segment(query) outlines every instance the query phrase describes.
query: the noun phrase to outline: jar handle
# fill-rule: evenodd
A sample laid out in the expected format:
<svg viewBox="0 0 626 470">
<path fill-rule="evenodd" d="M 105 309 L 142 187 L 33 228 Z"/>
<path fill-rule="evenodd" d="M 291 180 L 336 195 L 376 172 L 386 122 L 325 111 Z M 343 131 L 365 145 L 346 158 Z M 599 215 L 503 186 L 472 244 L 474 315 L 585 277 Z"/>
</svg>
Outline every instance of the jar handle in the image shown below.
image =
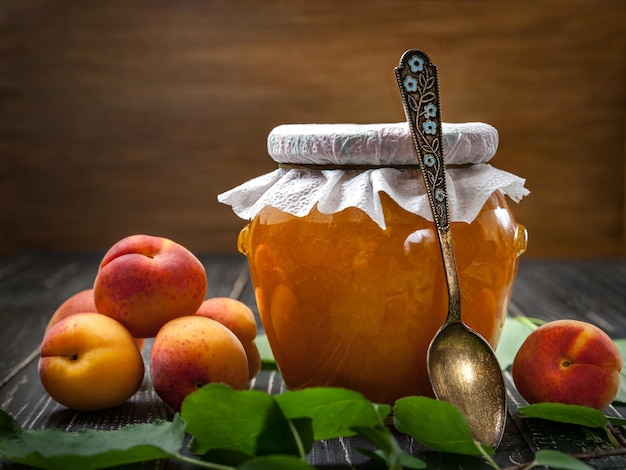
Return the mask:
<svg viewBox="0 0 626 470">
<path fill-rule="evenodd" d="M 517 223 L 516 228 L 515 237 L 516 255 L 516 259 L 526 252 L 528 243 L 528 233 L 526 228 L 524 225 Z"/>
<path fill-rule="evenodd" d="M 248 257 L 249 251 L 250 224 L 248 222 L 240 231 L 237 241 L 237 247 L 239 252 L 244 255 Z"/>
</svg>

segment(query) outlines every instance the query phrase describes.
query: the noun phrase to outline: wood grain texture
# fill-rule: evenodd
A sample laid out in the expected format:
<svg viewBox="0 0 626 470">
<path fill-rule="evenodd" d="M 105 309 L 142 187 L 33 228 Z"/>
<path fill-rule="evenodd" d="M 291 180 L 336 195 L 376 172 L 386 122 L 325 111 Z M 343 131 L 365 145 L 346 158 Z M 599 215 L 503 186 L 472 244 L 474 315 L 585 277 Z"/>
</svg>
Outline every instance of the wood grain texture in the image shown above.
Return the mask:
<svg viewBox="0 0 626 470">
<path fill-rule="evenodd" d="M 426 50 L 439 68 L 445 121 L 485 121 L 500 129 L 501 145 L 493 165 L 525 177 L 532 194 L 513 209 L 530 234 L 528 257 L 625 256 L 626 40 L 626 3 L 614 0 L 477 2 L 390 0 L 382 4 L 373 0 L 232 2 L 228 1 L 100 1 L 16 0 L 0 3 L 0 199 L 0 253 L 32 248 L 63 249 L 104 249 L 126 234 L 141 232 L 171 237 L 197 251 L 234 252 L 242 221 L 215 199 L 219 193 L 275 168 L 265 149 L 266 136 L 274 126 L 285 123 L 334 122 L 396 122 L 404 119 L 393 71 L 403 51 L 415 47 Z"/>
</svg>

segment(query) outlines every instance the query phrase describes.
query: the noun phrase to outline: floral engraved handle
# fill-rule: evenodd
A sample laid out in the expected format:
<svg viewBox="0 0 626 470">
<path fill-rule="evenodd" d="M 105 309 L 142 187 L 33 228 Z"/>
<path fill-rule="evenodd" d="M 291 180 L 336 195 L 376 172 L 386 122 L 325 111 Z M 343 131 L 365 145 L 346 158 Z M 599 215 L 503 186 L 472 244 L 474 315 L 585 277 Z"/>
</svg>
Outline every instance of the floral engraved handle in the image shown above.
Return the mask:
<svg viewBox="0 0 626 470">
<path fill-rule="evenodd" d="M 442 125 L 437 68 L 425 53 L 419 50 L 413 49 L 404 53 L 400 60 L 400 64 L 395 70 L 405 112 L 411 131 L 416 151 L 433 214 L 441 249 L 449 296 L 448 320 L 461 322 L 461 296 L 449 218 L 448 202 L 441 131 Z"/>
<path fill-rule="evenodd" d="M 405 51 L 400 60 L 399 66 L 395 69 L 406 117 L 409 122 L 415 147 L 437 227 L 445 232 L 449 231 L 449 216 L 441 132 L 441 113 L 437 67 L 431 61 L 425 53 L 416 49 Z"/>
</svg>

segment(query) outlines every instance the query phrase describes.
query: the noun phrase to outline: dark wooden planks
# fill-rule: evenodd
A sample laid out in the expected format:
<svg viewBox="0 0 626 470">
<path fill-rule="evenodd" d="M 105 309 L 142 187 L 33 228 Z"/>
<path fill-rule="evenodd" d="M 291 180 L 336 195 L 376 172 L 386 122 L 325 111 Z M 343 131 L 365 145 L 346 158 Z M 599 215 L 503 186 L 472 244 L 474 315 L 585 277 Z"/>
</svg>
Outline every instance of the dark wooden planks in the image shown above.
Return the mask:
<svg viewBox="0 0 626 470">
<path fill-rule="evenodd" d="M 213 297 L 226 296 L 228 297 L 239 298 L 249 282 L 249 276 L 246 258 L 242 255 L 236 254 L 226 254 L 204 255 L 201 254 L 197 256 L 203 264 L 206 270 L 208 287 L 206 297 Z"/>
<path fill-rule="evenodd" d="M 513 303 L 526 316 L 549 320 L 568 318 L 584 320 L 597 325 L 613 337 L 626 337 L 626 260 L 581 260 L 565 262 L 546 260 L 534 260 L 521 263 L 514 289 Z"/>
<path fill-rule="evenodd" d="M 0 332 L 0 340 L 3 350 L 0 360 L 0 385 L 29 363 L 36 353 L 48 320 L 55 310 L 66 298 L 83 289 L 91 287 L 97 267 L 97 257 L 78 254 L 71 257 L 58 254 L 38 254 L 30 253 L 9 258 L 3 262 L 0 274 L 0 321 L 3 326 Z"/>
</svg>

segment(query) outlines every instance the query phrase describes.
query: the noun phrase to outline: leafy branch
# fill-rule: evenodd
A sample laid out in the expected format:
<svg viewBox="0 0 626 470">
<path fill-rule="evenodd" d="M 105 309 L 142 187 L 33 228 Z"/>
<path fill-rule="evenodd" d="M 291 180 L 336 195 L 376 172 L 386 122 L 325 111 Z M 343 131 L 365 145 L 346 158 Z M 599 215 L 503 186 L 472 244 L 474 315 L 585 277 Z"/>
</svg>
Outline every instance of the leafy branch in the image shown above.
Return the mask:
<svg viewBox="0 0 626 470">
<path fill-rule="evenodd" d="M 360 449 L 361 453 L 393 470 L 426 468 L 425 463 L 403 451 L 386 423 L 392 407 L 372 403 L 357 392 L 340 388 L 315 388 L 287 392 L 274 396 L 255 390 L 236 391 L 224 385 L 212 383 L 189 396 L 172 422 L 160 421 L 149 424 L 133 425 L 113 431 L 93 431 L 69 432 L 58 430 L 23 430 L 6 412 L 0 412 L 0 458 L 43 469 L 93 469 L 138 462 L 165 459 L 179 460 L 204 468 L 217 470 L 250 469 L 311 468 L 306 461 L 307 454 L 311 451 L 314 441 L 359 435 L 369 441 L 378 450 Z M 441 421 L 453 426 L 455 435 L 465 444 L 456 449 L 448 446 L 444 435 L 428 444 L 436 450 L 452 451 L 474 455 L 481 454 L 461 413 L 449 405 L 433 399 L 415 397 L 415 404 L 408 398 L 395 410 L 394 421 L 411 433 L 416 429 L 410 422 L 414 414 L 433 406 L 427 422 Z M 193 438 L 188 447 L 184 448 L 185 432 Z M 451 430 L 440 426 L 440 432 L 448 435 Z M 445 417 L 451 410 L 455 414 L 452 419 Z M 424 439 L 418 432 L 414 437 L 419 441 Z"/>
<path fill-rule="evenodd" d="M 114 431 L 93 431 L 69 432 L 58 430 L 23 430 L 5 411 L 0 411 L 0 458 L 43 469 L 94 469 L 147 461 L 169 459 L 182 461 L 202 468 L 221 470 L 311 469 L 305 458 L 312 449 L 314 441 L 359 435 L 369 441 L 376 450 L 358 449 L 363 455 L 391 470 L 426 468 L 426 463 L 404 452 L 386 423 L 391 413 L 391 407 L 372 403 L 357 392 L 339 388 L 312 388 L 273 396 L 257 390 L 235 391 L 221 384 L 212 384 L 189 396 L 171 422 L 161 420 L 150 424 L 131 425 Z M 408 434 L 425 447 L 439 452 L 481 457 L 494 469 L 500 469 L 493 459 L 494 449 L 475 441 L 463 414 L 449 403 L 415 395 L 398 400 L 393 409 L 393 424 L 398 431 Z M 544 465 L 562 469 L 590 469 L 581 461 L 616 455 L 626 455 L 623 438 L 616 427 L 626 425 L 626 420 L 605 417 L 600 411 L 574 405 L 538 404 L 520 408 L 520 416 L 524 419 L 547 419 L 559 422 L 604 429 L 610 442 L 617 447 L 583 454 L 570 455 L 550 450 L 539 450 L 532 462 L 511 467 L 506 470 L 522 470 Z M 185 433 L 191 434 L 192 439 L 188 447 L 184 447 Z"/>
</svg>

